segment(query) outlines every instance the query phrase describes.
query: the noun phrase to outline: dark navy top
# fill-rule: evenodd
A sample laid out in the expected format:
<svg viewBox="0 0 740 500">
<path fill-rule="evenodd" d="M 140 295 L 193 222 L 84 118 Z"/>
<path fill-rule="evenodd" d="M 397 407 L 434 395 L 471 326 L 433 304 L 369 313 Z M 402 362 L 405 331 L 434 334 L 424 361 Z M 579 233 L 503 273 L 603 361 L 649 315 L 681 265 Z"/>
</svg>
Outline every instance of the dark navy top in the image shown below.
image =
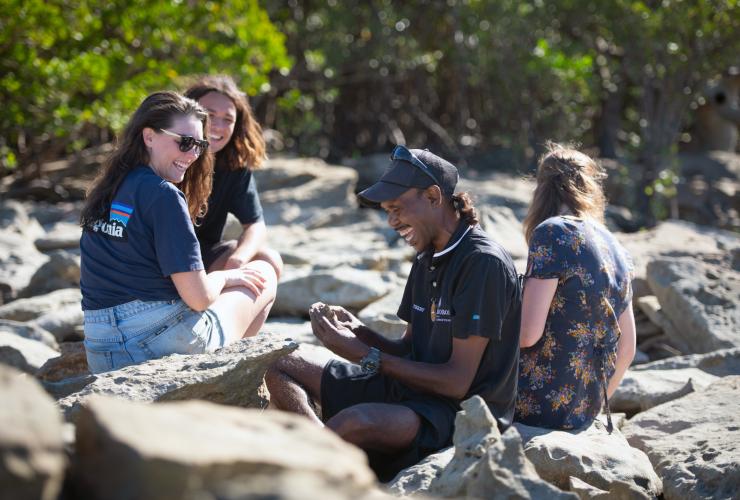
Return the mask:
<svg viewBox="0 0 740 500">
<path fill-rule="evenodd" d="M 446 363 L 451 356 L 453 338 L 467 338 L 472 335 L 489 339 L 470 388 L 464 399 L 477 394 L 485 400 L 503 430 L 508 427 L 513 419 L 516 391 L 521 305 L 521 287 L 512 259 L 500 245 L 491 240 L 479 226 L 470 227 L 462 221 L 445 248 L 436 254 L 430 249 L 418 255 L 413 264 L 398 313 L 399 317 L 411 324 L 412 350 L 410 358 L 415 361 L 431 363 Z M 449 405 L 459 409 L 459 402 L 444 397 Z"/>
<path fill-rule="evenodd" d="M 81 250 L 81 286 L 83 311 L 106 308 L 135 300 L 150 301 L 179 299 L 179 295 L 170 276 L 174 273 L 200 270 L 204 269 L 198 244 L 193 228 L 184 194 L 171 183 L 162 179 L 150 167 L 142 166 L 134 169 L 125 177 L 113 198 L 108 219 L 96 221 L 91 227 L 83 228 L 80 244 Z"/>
<path fill-rule="evenodd" d="M 589 425 L 602 408 L 604 385 L 614 373 L 617 345 L 620 334 L 618 319 L 631 300 L 631 261 L 626 251 L 603 225 L 595 221 L 568 216 L 557 216 L 545 220 L 534 229 L 529 246 L 527 276 L 542 279 L 558 278 L 558 285 L 548 313 L 543 336 L 535 345 L 521 351 L 518 395 L 515 420 L 528 425 L 551 428 L 572 429 Z"/>
<path fill-rule="evenodd" d="M 230 170 L 222 166 L 217 166 L 214 172 L 213 185 L 208 202 L 208 210 L 205 216 L 196 228 L 196 234 L 201 244 L 211 246 L 221 240 L 228 213 L 234 214 L 242 225 L 254 223 L 262 219 L 263 211 L 260 202 L 256 184 L 252 171 L 247 168 L 235 170 Z"/>
</svg>

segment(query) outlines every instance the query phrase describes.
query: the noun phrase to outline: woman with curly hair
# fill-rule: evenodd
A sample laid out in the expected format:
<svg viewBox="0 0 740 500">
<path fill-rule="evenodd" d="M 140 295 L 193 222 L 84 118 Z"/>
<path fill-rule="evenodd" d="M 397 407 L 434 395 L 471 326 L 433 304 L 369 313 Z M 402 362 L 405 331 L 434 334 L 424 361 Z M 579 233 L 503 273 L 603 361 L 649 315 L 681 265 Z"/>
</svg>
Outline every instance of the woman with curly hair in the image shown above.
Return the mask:
<svg viewBox="0 0 740 500">
<path fill-rule="evenodd" d="M 209 210 L 196 231 L 207 270 L 234 269 L 254 260 L 264 260 L 272 265 L 278 278 L 282 272 L 283 264 L 279 253 L 266 245 L 266 228 L 253 171 L 260 168 L 266 156 L 264 140 L 261 127 L 254 117 L 245 94 L 238 89 L 234 81 L 228 76 L 219 75 L 202 77 L 185 92 L 186 96 L 199 102 L 209 112 L 209 128 L 207 135 L 211 150 L 215 156 L 213 187 L 209 200 Z M 238 240 L 223 240 L 223 233 L 228 212 L 235 215 L 242 225 L 242 232 Z"/>
<path fill-rule="evenodd" d="M 262 261 L 229 271 L 205 272 L 193 224 L 205 214 L 211 186 L 212 160 L 204 134 L 208 124 L 208 113 L 196 102 L 173 92 L 157 92 L 147 97 L 132 116 L 119 141 L 92 186 L 81 215 L 81 282 L 86 350 L 89 368 L 95 374 L 175 353 L 196 353 L 209 352 L 245 336 L 255 335 L 261 327 L 274 300 L 276 276 L 272 266 Z"/>
<path fill-rule="evenodd" d="M 610 431 L 611 419 L 608 410 L 608 399 L 617 387 L 635 354 L 635 327 L 631 299 L 631 264 L 628 254 L 603 224 L 605 203 L 601 182 L 604 175 L 594 160 L 577 150 L 551 143 L 538 164 L 537 184 L 529 211 L 524 223 L 529 252 L 523 297 L 520 336 L 520 367 L 515 419 L 528 425 L 551 428 L 572 429 L 590 425 L 605 403 Z"/>
</svg>

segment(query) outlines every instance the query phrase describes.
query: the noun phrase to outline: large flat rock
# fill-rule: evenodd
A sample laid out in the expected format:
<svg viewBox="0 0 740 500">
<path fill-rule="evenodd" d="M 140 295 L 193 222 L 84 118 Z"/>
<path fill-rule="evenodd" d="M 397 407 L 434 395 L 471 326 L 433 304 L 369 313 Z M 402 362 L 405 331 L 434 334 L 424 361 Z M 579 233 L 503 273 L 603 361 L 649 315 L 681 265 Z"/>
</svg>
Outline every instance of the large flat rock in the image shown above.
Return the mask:
<svg viewBox="0 0 740 500">
<path fill-rule="evenodd" d="M 740 400 L 740 376 L 729 376 L 716 381 L 702 392 L 695 392 L 684 397 L 652 408 L 635 416 L 624 425 L 622 431 L 631 445 L 645 452 L 663 481 L 664 496 L 667 500 L 678 499 L 735 498 L 740 488 Z"/>
<path fill-rule="evenodd" d="M 186 355 L 173 355 L 97 375 L 94 381 L 81 390 L 58 401 L 67 419 L 75 420 L 84 402 L 93 395 L 106 395 L 133 401 L 147 402 L 198 399 L 229 405 L 256 408 L 265 408 L 266 400 L 260 390 L 266 370 L 277 359 L 295 349 L 298 344 L 273 336 L 264 334 L 237 342 L 212 354 Z"/>
<path fill-rule="evenodd" d="M 730 375 L 740 375 L 740 348 L 720 350 L 706 354 L 699 354 L 676 357 L 635 366 L 629 369 L 610 401 L 611 410 L 633 414 L 684 396 L 692 392 L 703 390 L 723 376 Z"/>
<path fill-rule="evenodd" d="M 76 442 L 76 466 L 72 477 L 75 491 L 81 498 L 112 499 L 249 498 L 286 498 L 280 493 L 285 483 L 292 484 L 304 498 L 323 498 L 327 488 L 341 494 L 340 498 L 363 498 L 374 489 L 375 478 L 362 451 L 346 443 L 334 433 L 319 427 L 299 416 L 275 411 L 247 410 L 200 401 L 146 404 L 96 396 L 88 401 L 78 420 Z"/>
</svg>

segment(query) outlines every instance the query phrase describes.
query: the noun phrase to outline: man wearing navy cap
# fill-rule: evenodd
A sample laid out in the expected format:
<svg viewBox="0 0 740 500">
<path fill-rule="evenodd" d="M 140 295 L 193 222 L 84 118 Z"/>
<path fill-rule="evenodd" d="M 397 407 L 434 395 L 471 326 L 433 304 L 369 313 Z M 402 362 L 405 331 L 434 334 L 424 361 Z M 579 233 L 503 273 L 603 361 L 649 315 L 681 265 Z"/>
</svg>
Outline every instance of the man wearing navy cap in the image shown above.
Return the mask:
<svg viewBox="0 0 740 500">
<path fill-rule="evenodd" d="M 485 400 L 502 431 L 512 423 L 516 393 L 521 297 L 521 286 L 510 255 L 479 228 L 476 212 L 467 193 L 454 193 L 459 175 L 454 165 L 426 150 L 412 150 L 397 145 L 391 156 L 391 166 L 379 181 L 358 195 L 364 204 L 378 206 L 386 211 L 388 223 L 417 252 L 397 315 L 409 324 L 402 338 L 393 342 L 368 328 L 349 312 L 338 306 L 313 305 L 309 313 L 314 334 L 330 350 L 355 364 L 294 353 L 279 360 L 265 375 L 274 408 L 301 413 L 367 451 L 371 465 L 381 480 L 389 480 L 401 469 L 415 463 L 427 455 L 451 444 L 455 415 L 461 401 L 477 394 Z M 312 408 L 312 400 L 321 404 L 321 420 Z"/>
</svg>

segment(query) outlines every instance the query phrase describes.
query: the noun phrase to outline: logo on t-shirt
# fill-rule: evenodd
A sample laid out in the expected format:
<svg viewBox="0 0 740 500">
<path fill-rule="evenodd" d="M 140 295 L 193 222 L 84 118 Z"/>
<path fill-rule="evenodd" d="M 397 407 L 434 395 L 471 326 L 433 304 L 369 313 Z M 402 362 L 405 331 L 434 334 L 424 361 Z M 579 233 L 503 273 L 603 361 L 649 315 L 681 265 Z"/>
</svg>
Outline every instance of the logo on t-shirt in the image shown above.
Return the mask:
<svg viewBox="0 0 740 500">
<path fill-rule="evenodd" d="M 108 221 L 100 220 L 96 221 L 92 226 L 92 231 L 112 239 L 119 241 L 127 241 L 128 237 L 126 227 L 133 212 L 133 208 L 119 202 L 112 203 Z"/>
</svg>

